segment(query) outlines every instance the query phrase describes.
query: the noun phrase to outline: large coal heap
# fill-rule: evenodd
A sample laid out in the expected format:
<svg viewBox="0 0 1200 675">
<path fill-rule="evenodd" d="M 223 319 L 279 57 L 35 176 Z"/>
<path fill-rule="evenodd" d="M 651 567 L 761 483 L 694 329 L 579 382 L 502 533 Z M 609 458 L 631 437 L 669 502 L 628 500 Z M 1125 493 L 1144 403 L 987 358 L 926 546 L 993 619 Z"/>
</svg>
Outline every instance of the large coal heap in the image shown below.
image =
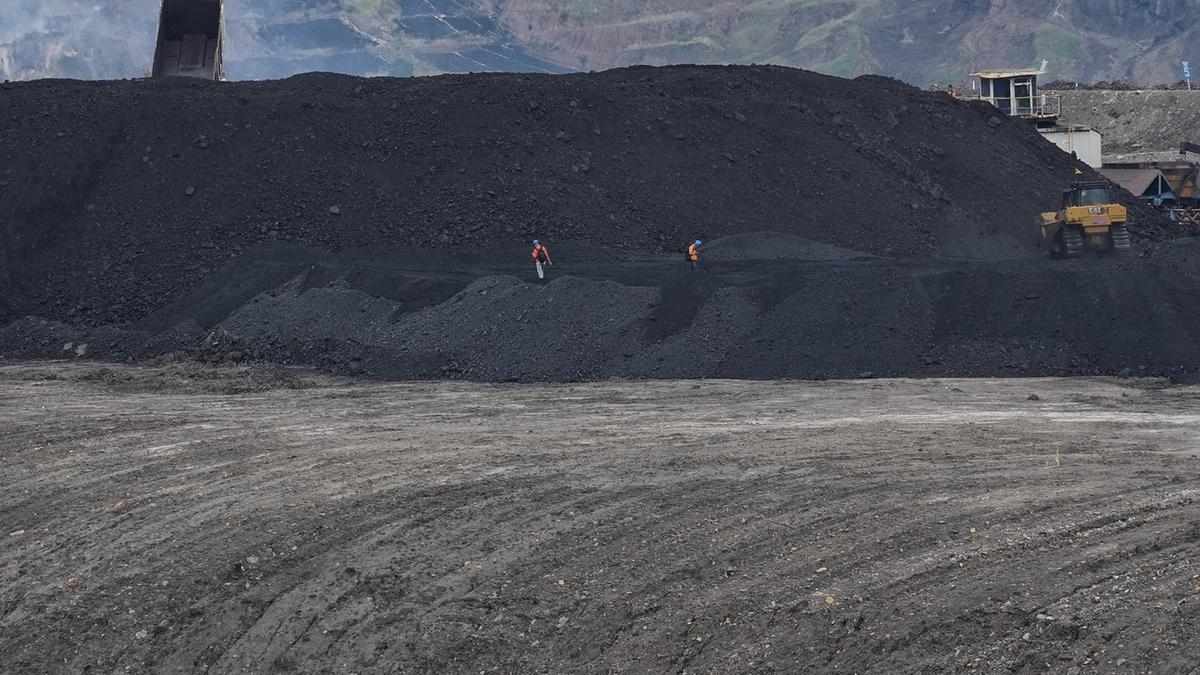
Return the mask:
<svg viewBox="0 0 1200 675">
<path fill-rule="evenodd" d="M 574 76 L 476 75 L 400 80 L 311 75 L 275 82 L 215 83 L 187 80 L 92 82 L 48 81 L 0 85 L 0 285 L 0 320 L 31 314 L 83 325 L 139 319 L 192 287 L 234 254 L 271 240 L 324 248 L 495 246 L 539 236 L 552 240 L 575 239 L 624 250 L 673 251 L 687 241 L 770 229 L 882 256 L 1031 256 L 1033 215 L 1054 205 L 1077 165 L 1023 122 L 998 119 L 987 105 L 964 103 L 875 76 L 850 81 L 779 67 L 637 68 Z M 1134 234 L 1152 235 L 1157 223 L 1145 215 Z"/>
<path fill-rule="evenodd" d="M 249 249 L 190 291 L 134 324 L 85 327 L 27 317 L 0 328 L 0 357 L 91 357 L 113 361 L 187 358 L 219 363 L 279 363 L 314 367 L 335 373 L 397 379 L 465 379 L 481 381 L 572 381 L 610 378 L 825 378 L 955 376 L 1153 375 L 1192 380 L 1200 373 L 1199 277 L 1193 271 L 1200 240 L 1170 242 L 1143 257 L 1111 256 L 1065 261 L 1031 258 L 994 261 L 896 260 L 866 255 L 780 233 L 737 235 L 708 245 L 696 272 L 681 257 L 624 253 L 573 242 L 553 244 L 555 264 L 545 280 L 538 280 L 523 248 L 322 251 L 289 244 L 266 244 Z"/>
</svg>

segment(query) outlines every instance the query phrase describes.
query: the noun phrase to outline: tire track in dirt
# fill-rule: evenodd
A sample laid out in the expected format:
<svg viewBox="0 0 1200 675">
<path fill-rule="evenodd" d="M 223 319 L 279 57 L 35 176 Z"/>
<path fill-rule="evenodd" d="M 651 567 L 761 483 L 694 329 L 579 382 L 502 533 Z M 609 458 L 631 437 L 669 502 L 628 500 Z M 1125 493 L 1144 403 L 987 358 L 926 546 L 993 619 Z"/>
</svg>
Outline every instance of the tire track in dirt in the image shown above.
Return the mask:
<svg viewBox="0 0 1200 675">
<path fill-rule="evenodd" d="M 0 411 L 12 424 L 0 439 L 0 611 L 0 647 L 17 669 L 362 671 L 791 670 L 1067 670 L 1086 666 L 1170 671 L 1200 657 L 1194 631 L 1199 584 L 1194 389 L 1109 380 L 891 381 L 803 383 L 657 382 L 563 385 L 386 384 L 322 380 L 307 388 L 214 394 L 231 384 L 209 375 L 122 368 L 120 381 L 90 377 L 91 365 L 0 366 Z"/>
</svg>

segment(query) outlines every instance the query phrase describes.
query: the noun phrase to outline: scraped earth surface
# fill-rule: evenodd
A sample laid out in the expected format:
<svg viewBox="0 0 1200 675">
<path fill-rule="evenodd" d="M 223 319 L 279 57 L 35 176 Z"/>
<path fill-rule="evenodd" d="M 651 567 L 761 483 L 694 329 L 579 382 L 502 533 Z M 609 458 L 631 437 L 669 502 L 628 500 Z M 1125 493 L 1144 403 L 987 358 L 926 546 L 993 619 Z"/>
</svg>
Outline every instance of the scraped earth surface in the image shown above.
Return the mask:
<svg viewBox="0 0 1200 675">
<path fill-rule="evenodd" d="M 0 365 L 0 651 L 13 672 L 151 670 L 288 672 L 929 671 L 1187 671 L 1200 661 L 1195 626 L 1200 605 L 1197 389 L 1151 381 L 1093 379 L 774 382 L 731 381 L 492 385 L 449 382 L 382 384 L 280 371 L 212 369 L 183 364 L 152 368 L 53 363 Z"/>
</svg>

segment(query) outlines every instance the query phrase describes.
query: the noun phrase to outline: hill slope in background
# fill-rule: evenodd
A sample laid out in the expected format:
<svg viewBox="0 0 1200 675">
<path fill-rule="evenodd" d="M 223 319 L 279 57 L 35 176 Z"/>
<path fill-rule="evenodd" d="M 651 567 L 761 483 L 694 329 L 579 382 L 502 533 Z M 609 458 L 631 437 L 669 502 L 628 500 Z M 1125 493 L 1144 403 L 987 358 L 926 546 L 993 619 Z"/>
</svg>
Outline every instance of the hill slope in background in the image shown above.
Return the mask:
<svg viewBox="0 0 1200 675">
<path fill-rule="evenodd" d="M 274 78 L 309 71 L 402 75 L 479 71 L 564 72 L 643 64 L 696 63 L 776 63 L 844 76 L 872 73 L 891 75 L 916 84 L 960 82 L 972 69 L 1000 65 L 1029 65 L 1048 59 L 1054 76 L 1080 80 L 1117 79 L 1152 84 L 1179 79 L 1179 60 L 1200 60 L 1192 45 L 1200 44 L 1200 0 L 1077 1 L 1049 0 L 764 0 L 750 3 L 739 0 L 608 0 L 602 3 L 577 0 L 232 0 L 227 3 L 229 37 L 228 68 L 232 79 Z M 12 0 L 0 9 L 0 79 L 32 79 L 42 77 L 112 78 L 142 75 L 149 65 L 158 0 L 99 0 L 85 5 L 71 0 Z"/>
<path fill-rule="evenodd" d="M 1080 89 L 1061 92 L 1064 116 L 1073 122 L 1086 124 L 1104 133 L 1105 159 L 1113 161 L 1169 161 L 1178 159 L 1181 141 L 1200 142 L 1200 91 L 1150 90 L 1133 91 L 1087 90 Z"/>
</svg>

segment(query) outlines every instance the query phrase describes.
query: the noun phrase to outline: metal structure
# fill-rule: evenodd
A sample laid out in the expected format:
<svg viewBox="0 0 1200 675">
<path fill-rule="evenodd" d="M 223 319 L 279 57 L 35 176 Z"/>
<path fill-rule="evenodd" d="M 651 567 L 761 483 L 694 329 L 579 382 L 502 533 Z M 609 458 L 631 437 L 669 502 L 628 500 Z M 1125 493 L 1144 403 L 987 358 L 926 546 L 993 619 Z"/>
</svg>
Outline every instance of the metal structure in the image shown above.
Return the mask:
<svg viewBox="0 0 1200 675">
<path fill-rule="evenodd" d="M 1038 131 L 1048 140 L 1093 168 L 1101 168 L 1103 161 L 1103 133 L 1084 125 L 1064 123 L 1060 121 L 1062 114 L 1062 100 L 1060 95 L 1041 93 L 1038 89 L 1038 78 L 1046 73 L 1047 62 L 1043 61 L 1041 67 L 1036 69 L 997 69 L 983 70 L 972 74 L 978 81 L 977 94 L 968 98 L 988 102 L 1004 115 L 1023 118 L 1034 123 Z"/>
<path fill-rule="evenodd" d="M 1192 226 L 1200 231 L 1200 209 L 1172 209 L 1168 211 L 1169 217 L 1175 222 Z"/>
<path fill-rule="evenodd" d="M 1161 206 L 1166 203 L 1173 204 L 1178 200 L 1174 187 L 1162 170 L 1152 164 L 1134 166 L 1109 164 L 1102 167 L 1100 173 L 1142 201 L 1155 206 Z"/>
<path fill-rule="evenodd" d="M 979 94 L 973 98 L 989 102 L 1004 114 L 1051 124 L 1055 123 L 1062 113 L 1061 97 L 1057 95 L 1039 93 L 1037 84 L 1038 76 L 1045 74 L 1044 66 L 1042 69 L 1012 69 L 986 70 L 971 74 L 979 79 Z"/>
<path fill-rule="evenodd" d="M 1195 233 L 1200 233 L 1200 164 L 1186 159 L 1189 152 L 1200 156 L 1200 144 L 1192 142 L 1182 142 L 1180 149 L 1181 158 L 1176 161 L 1121 163 L 1108 163 L 1100 170 L 1104 175 L 1119 184 L 1147 204 L 1160 210 L 1177 223 L 1190 226 Z"/>
<path fill-rule="evenodd" d="M 1176 161 L 1117 163 L 1106 163 L 1100 172 L 1120 184 L 1136 196 L 1161 209 L 1181 209 L 1188 210 L 1200 208 L 1200 164 L 1186 159 L 1186 153 L 1193 152 L 1200 156 L 1200 145 L 1184 142 L 1180 151 L 1184 157 Z"/>
<path fill-rule="evenodd" d="M 184 76 L 223 81 L 224 0 L 163 0 L 161 6 L 158 35 L 152 75 L 156 77 L 173 76 Z"/>
<path fill-rule="evenodd" d="M 1037 130 L 1048 140 L 1056 145 L 1065 152 L 1073 154 L 1081 161 L 1094 168 L 1100 168 L 1103 164 L 1103 133 L 1083 125 L 1060 123 L 1056 123 L 1052 125 L 1038 125 Z"/>
</svg>

